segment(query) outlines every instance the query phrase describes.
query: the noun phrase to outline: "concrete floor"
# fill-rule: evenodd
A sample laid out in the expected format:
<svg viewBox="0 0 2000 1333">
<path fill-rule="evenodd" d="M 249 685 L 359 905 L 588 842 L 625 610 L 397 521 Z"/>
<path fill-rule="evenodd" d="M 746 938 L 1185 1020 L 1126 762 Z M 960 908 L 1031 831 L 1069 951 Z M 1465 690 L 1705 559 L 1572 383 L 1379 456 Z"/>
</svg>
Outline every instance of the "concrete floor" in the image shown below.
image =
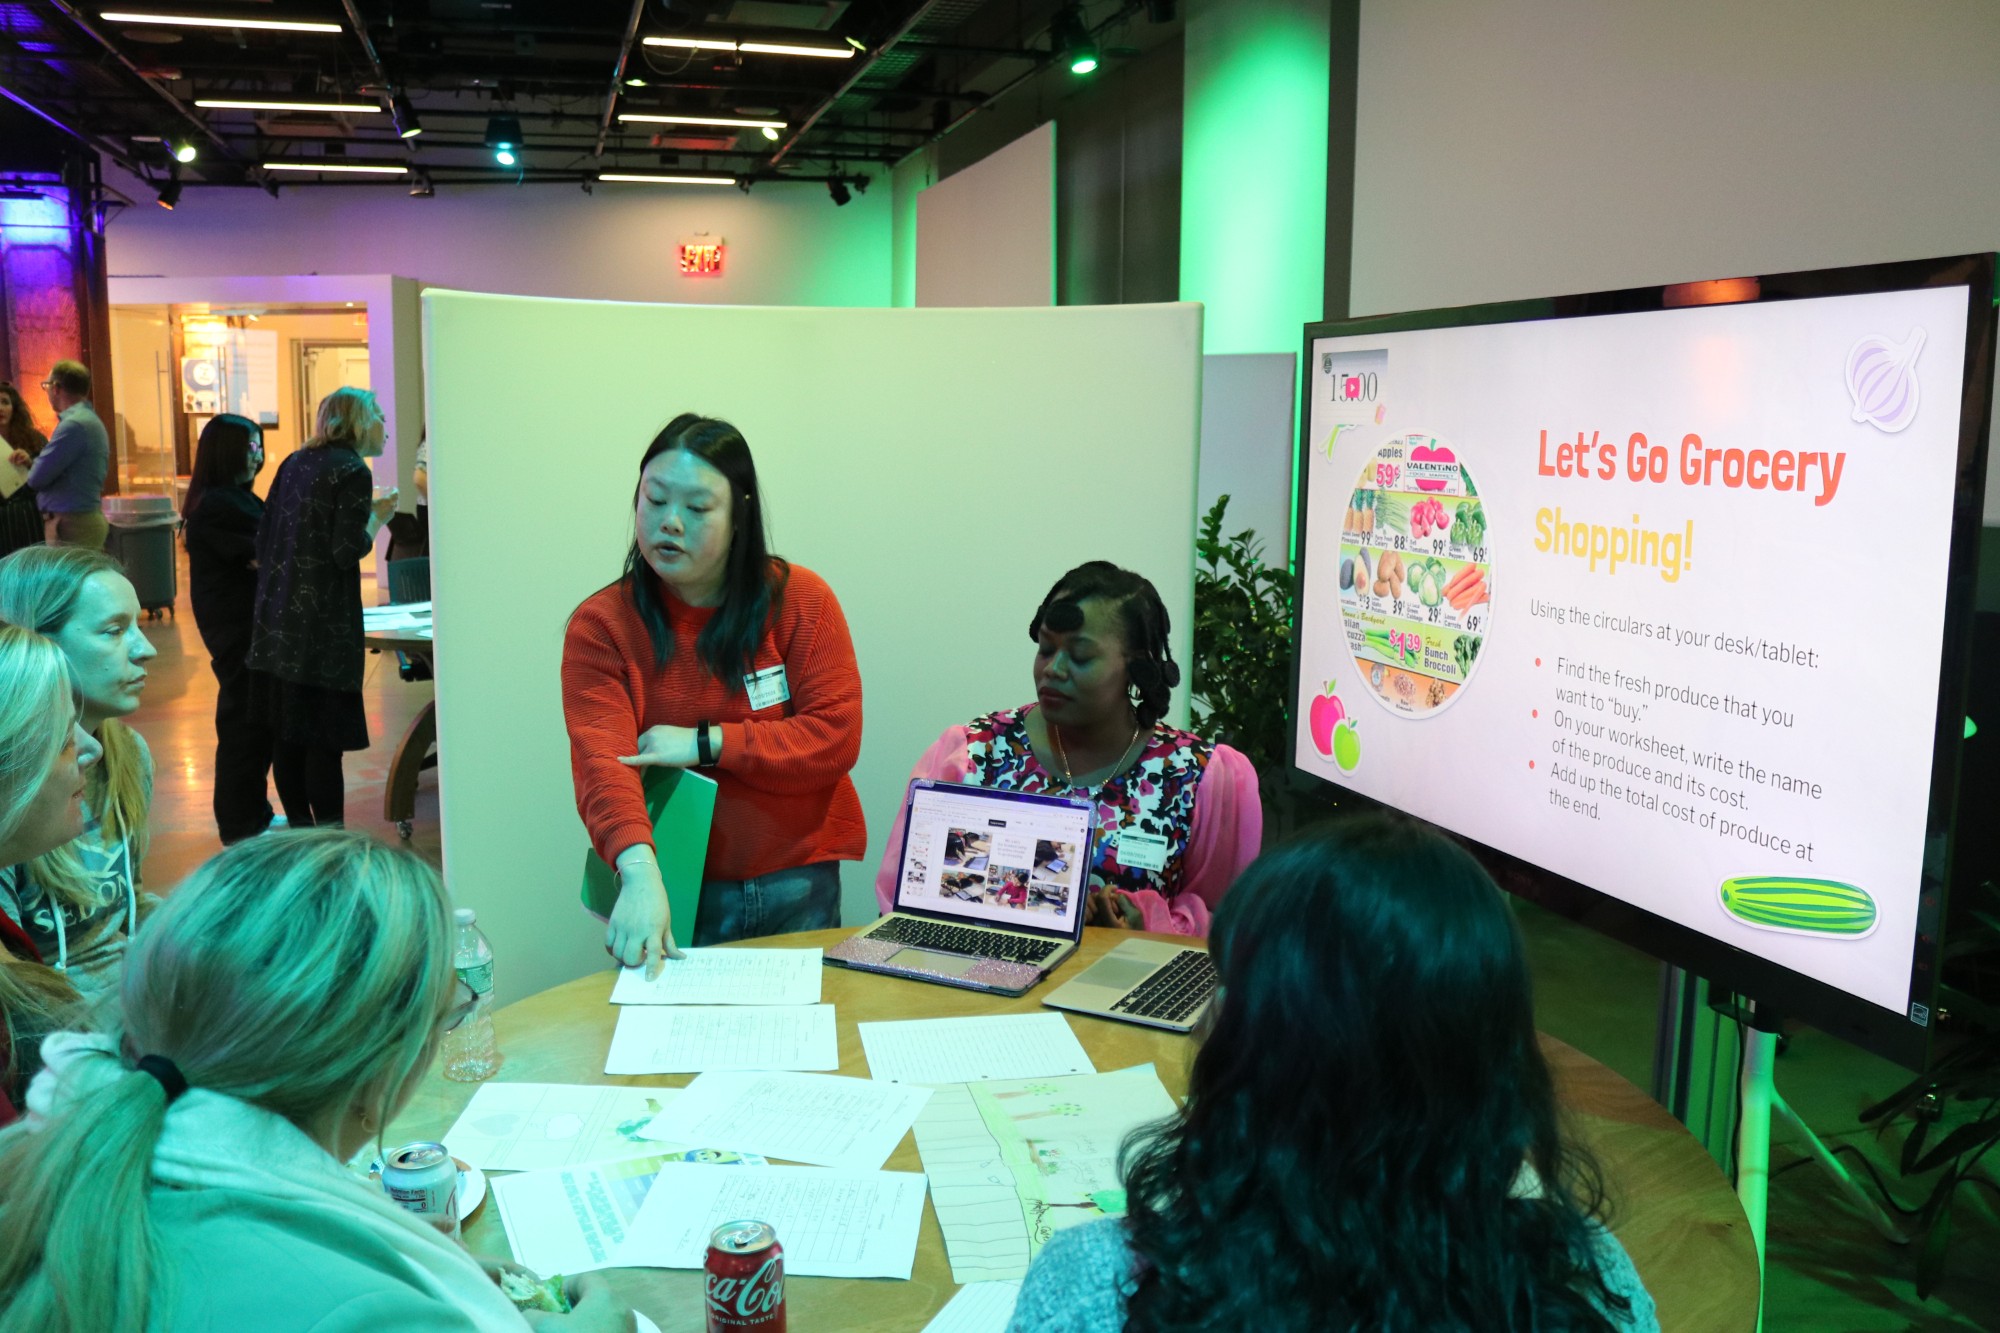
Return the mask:
<svg viewBox="0 0 2000 1333">
<path fill-rule="evenodd" d="M 1770 1215 L 1766 1328 L 1833 1333 L 2000 1329 L 2000 1220 L 1991 1191 L 1971 1186 L 1961 1191 L 1946 1280 L 1930 1301 L 1914 1295 L 1915 1253 L 1880 1240 L 1810 1162 L 1785 1170 L 1801 1158 L 1778 1133 L 1774 1147 Z M 163 894 L 220 846 L 210 812 L 215 684 L 183 593 L 176 616 L 147 626 L 159 652 L 142 710 L 132 719 L 151 746 L 158 766 L 152 847 L 143 875 L 148 887 Z M 1641 953 L 1528 905 L 1518 907 L 1535 968 L 1540 1026 L 1646 1088 L 1649 1080 L 1660 967 Z M 1828 1143 L 1852 1143 L 1878 1164 L 1900 1201 L 1922 1200 L 1928 1182 L 1897 1180 L 1893 1158 L 1900 1139 L 1881 1140 L 1858 1124 L 1857 1111 L 1900 1085 L 1907 1076 L 1900 1068 L 1809 1029 L 1795 1032 L 1776 1073 L 1781 1092 Z M 397 831 L 382 815 L 382 780 L 398 740 L 431 695 L 431 684 L 401 682 L 394 657 L 371 656 L 364 688 L 373 746 L 347 761 L 348 824 L 393 841 Z M 411 846 L 436 864 L 441 860 L 435 771 L 424 775 Z"/>
</svg>

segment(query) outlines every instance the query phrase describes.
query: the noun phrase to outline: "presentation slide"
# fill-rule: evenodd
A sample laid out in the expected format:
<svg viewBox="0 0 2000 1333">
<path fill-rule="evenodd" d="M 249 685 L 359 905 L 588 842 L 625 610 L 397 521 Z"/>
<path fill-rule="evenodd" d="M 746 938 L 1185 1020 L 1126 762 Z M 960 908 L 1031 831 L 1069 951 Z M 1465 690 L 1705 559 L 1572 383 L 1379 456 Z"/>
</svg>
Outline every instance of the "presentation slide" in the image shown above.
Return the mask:
<svg viewBox="0 0 2000 1333">
<path fill-rule="evenodd" d="M 1909 989 L 1934 740 L 1968 313 L 1963 286 L 1319 339 L 1311 346 L 1296 753 L 1299 767 L 1918 1022 Z"/>
<path fill-rule="evenodd" d="M 897 907 L 944 911 L 1005 926 L 1069 932 L 1087 894 L 1083 879 L 1092 816 L 1089 806 L 1023 801 L 964 787 L 919 788 L 909 816 Z"/>
</svg>

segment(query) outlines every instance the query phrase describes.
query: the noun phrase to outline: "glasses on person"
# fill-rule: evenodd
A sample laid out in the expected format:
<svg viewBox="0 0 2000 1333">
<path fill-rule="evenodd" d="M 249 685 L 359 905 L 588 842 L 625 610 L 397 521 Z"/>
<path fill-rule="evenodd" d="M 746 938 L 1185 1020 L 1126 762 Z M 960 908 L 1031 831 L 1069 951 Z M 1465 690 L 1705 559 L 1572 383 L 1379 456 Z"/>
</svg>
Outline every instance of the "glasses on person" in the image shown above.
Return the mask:
<svg viewBox="0 0 2000 1333">
<path fill-rule="evenodd" d="M 470 1017 L 477 1005 L 478 997 L 462 978 L 455 978 L 455 987 L 452 1007 L 446 1013 L 441 1029 L 445 1034 L 454 1031 Z"/>
</svg>

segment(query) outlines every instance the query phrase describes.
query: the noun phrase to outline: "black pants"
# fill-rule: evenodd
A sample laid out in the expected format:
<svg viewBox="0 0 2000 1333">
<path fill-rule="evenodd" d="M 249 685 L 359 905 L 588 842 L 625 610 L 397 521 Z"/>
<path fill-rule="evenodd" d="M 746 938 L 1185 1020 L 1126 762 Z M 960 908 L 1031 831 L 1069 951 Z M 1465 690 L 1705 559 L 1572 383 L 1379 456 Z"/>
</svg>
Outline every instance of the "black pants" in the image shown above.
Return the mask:
<svg viewBox="0 0 2000 1333">
<path fill-rule="evenodd" d="M 274 812 L 267 795 L 267 778 L 273 762 L 273 740 L 269 728 L 251 707 L 249 699 L 249 673 L 244 662 L 248 644 L 246 635 L 242 642 L 226 646 L 225 651 L 211 660 L 219 684 L 215 716 L 216 740 L 213 810 L 221 839 L 225 845 L 258 835 L 270 825 Z"/>
<path fill-rule="evenodd" d="M 344 820 L 344 781 L 342 769 L 342 753 L 339 749 L 280 740 L 275 741 L 273 772 L 280 799 L 291 827 L 302 828 L 342 824 Z"/>
</svg>

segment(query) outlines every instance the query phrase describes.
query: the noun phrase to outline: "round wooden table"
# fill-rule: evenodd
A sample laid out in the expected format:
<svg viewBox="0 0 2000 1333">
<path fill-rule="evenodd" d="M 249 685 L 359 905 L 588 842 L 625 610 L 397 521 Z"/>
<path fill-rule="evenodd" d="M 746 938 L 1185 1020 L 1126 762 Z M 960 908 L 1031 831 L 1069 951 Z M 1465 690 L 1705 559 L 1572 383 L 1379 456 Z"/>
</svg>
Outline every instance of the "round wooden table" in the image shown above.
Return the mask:
<svg viewBox="0 0 2000 1333">
<path fill-rule="evenodd" d="M 1563 1043 L 1542 1038 L 1571 1127 L 1601 1162 L 1612 1197 L 1612 1225 L 1657 1303 L 1662 1327 L 1677 1332 L 1745 1333 L 1755 1327 L 1759 1268 L 1745 1216 L 1717 1165 L 1685 1129 L 1631 1082 Z M 601 1072 L 618 1011 L 608 1000 L 614 973 L 606 970 L 501 1008 L 494 1021 L 505 1062 L 497 1080 L 520 1082 L 684 1086 L 693 1076 L 608 1076 Z M 790 1327 L 803 1333 L 920 1330 L 956 1291 L 934 1213 L 927 1202 L 911 1281 L 798 1278 L 787 1284 Z M 857 1022 L 1039 1011 L 1050 981 L 1017 1000 L 830 966 L 824 970 L 823 1000 L 836 1005 L 842 1075 L 868 1076 Z M 1183 1096 L 1194 1048 L 1189 1038 L 1134 1025 L 1070 1014 L 1071 1026 L 1100 1072 L 1151 1062 L 1170 1093 Z M 670 1333 L 705 1328 L 700 1271 L 642 1269 L 607 1273 L 619 1293 Z M 442 1136 L 466 1106 L 476 1086 L 447 1082 L 433 1070 L 384 1139 L 390 1145 Z M 509 1256 L 504 1229 L 490 1197 L 465 1227 L 466 1244 L 477 1253 Z M 1058 983 L 1127 937 L 1125 932 L 1090 927 L 1078 955 L 1057 973 Z M 740 947 L 830 947 L 852 932 L 842 928 L 752 941 Z M 913 1136 L 906 1135 L 886 1169 L 922 1172 Z"/>
</svg>

